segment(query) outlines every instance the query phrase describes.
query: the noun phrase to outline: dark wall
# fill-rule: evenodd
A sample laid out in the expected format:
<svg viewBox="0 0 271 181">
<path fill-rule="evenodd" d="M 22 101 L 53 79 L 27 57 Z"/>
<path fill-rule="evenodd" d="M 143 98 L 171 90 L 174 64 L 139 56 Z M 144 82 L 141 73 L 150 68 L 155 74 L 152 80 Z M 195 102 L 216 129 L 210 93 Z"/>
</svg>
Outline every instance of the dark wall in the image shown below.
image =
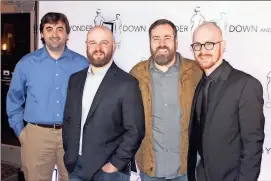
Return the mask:
<svg viewBox="0 0 271 181">
<path fill-rule="evenodd" d="M 6 97 L 9 87 L 10 82 L 15 66 L 20 59 L 31 51 L 31 41 L 30 34 L 31 36 L 30 25 L 30 13 L 13 13 L 9 14 L 1 14 L 1 75 L 1 106 L 2 111 L 1 118 L 1 135 L 2 139 L 0 143 L 5 144 L 20 146 L 19 142 L 14 132 L 10 127 L 8 122 L 8 118 L 6 112 Z M 5 50 L 4 44 L 6 44 L 6 50 Z"/>
</svg>

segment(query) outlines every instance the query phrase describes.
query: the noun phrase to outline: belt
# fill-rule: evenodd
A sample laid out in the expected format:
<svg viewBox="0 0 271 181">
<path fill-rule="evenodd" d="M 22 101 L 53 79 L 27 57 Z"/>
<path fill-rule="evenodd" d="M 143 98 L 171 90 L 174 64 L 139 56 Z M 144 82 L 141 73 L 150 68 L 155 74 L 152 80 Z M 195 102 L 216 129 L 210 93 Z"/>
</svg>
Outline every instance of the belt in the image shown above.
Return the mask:
<svg viewBox="0 0 271 181">
<path fill-rule="evenodd" d="M 47 128 L 60 129 L 62 128 L 62 125 L 60 124 L 49 125 L 43 124 L 39 124 L 31 123 L 31 124 L 42 127 Z"/>
</svg>

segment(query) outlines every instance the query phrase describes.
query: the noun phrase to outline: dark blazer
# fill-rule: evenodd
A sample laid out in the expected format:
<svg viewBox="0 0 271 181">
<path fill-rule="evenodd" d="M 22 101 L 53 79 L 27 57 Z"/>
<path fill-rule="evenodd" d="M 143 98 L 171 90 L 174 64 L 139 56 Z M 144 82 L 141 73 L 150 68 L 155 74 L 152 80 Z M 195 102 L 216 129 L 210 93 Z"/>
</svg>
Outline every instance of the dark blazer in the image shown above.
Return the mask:
<svg viewBox="0 0 271 181">
<path fill-rule="evenodd" d="M 141 94 L 137 80 L 127 73 L 122 70 L 113 62 L 106 74 L 98 89 L 90 109 L 84 126 L 82 146 L 82 168 L 85 179 L 90 179 L 109 161 L 121 172 L 129 174 L 130 169 L 135 170 L 134 156 L 139 148 L 145 133 L 144 112 Z M 88 68 L 74 74 L 70 77 L 64 114 L 63 133 L 63 144 L 65 152 L 64 162 L 69 174 L 74 170 L 78 156 L 81 127 L 82 99 L 84 84 L 86 79 Z"/>
<path fill-rule="evenodd" d="M 265 120 L 263 112 L 263 89 L 261 83 L 253 77 L 243 72 L 233 68 L 227 61 L 226 66 L 221 76 L 221 80 L 213 94 L 208 110 L 207 117 L 204 129 L 202 144 L 204 162 L 201 160 L 196 173 L 199 181 L 257 181 L 260 172 L 262 155 L 262 148 L 265 136 L 264 131 L 264 126 Z M 188 177 L 189 181 L 195 181 L 196 156 L 197 152 L 198 140 L 197 133 L 199 121 L 195 115 L 196 101 L 203 81 L 201 80 L 196 89 L 191 112 L 191 120 L 189 128 L 189 143 L 188 166 Z"/>
</svg>

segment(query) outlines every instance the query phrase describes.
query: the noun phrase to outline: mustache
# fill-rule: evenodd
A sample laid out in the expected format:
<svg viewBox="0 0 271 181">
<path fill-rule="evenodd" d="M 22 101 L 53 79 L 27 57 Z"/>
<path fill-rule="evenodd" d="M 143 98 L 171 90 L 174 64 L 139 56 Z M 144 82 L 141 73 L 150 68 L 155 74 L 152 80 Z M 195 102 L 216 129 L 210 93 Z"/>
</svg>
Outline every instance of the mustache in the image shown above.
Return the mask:
<svg viewBox="0 0 271 181">
<path fill-rule="evenodd" d="M 157 52 L 161 49 L 167 49 L 170 53 L 170 49 L 166 46 L 159 46 L 158 48 L 157 46 L 156 52 Z"/>
<path fill-rule="evenodd" d="M 59 37 L 53 37 L 49 38 L 52 40 L 56 39 L 59 40 L 61 38 Z"/>
<path fill-rule="evenodd" d="M 209 54 L 203 54 L 201 53 L 197 56 L 201 57 L 202 56 L 207 56 L 211 57 L 213 55 Z"/>
<path fill-rule="evenodd" d="M 96 50 L 91 54 L 93 55 L 97 53 L 101 54 L 105 54 L 105 52 L 100 50 Z"/>
</svg>

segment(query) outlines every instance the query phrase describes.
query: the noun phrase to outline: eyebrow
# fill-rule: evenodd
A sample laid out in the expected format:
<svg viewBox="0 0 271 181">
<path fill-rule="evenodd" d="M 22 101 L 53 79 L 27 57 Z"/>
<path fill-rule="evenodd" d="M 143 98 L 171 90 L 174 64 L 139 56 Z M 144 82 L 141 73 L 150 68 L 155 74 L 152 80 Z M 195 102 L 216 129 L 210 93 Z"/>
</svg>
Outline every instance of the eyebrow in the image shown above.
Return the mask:
<svg viewBox="0 0 271 181">
<path fill-rule="evenodd" d="M 102 42 L 110 43 L 109 42 L 108 40 L 102 40 Z"/>
<path fill-rule="evenodd" d="M 89 40 L 88 42 L 92 43 L 92 42 L 96 43 L 96 41 L 94 40 Z M 103 40 L 100 42 L 104 42 L 109 43 L 109 41 L 107 40 Z"/>
<path fill-rule="evenodd" d="M 154 36 L 151 38 L 160 38 L 160 36 Z M 173 37 L 170 35 L 166 35 L 163 37 Z"/>
<path fill-rule="evenodd" d="M 219 42 L 219 41 L 213 40 L 209 40 L 202 43 L 200 42 L 193 42 L 193 44 L 204 44 L 208 42 L 211 43 Z M 221 41 L 223 40 L 219 40 Z"/>
<path fill-rule="evenodd" d="M 191 44 L 202 44 L 199 42 L 194 42 Z"/>
<path fill-rule="evenodd" d="M 95 41 L 94 40 L 90 40 L 87 42 L 91 43 L 95 43 Z"/>
<path fill-rule="evenodd" d="M 49 27 L 46 27 L 46 30 L 54 27 L 50 26 L 47 26 Z M 58 29 L 65 29 L 61 26 L 59 27 L 56 28 Z"/>
<path fill-rule="evenodd" d="M 154 36 L 151 38 L 159 38 L 159 36 Z"/>
</svg>

